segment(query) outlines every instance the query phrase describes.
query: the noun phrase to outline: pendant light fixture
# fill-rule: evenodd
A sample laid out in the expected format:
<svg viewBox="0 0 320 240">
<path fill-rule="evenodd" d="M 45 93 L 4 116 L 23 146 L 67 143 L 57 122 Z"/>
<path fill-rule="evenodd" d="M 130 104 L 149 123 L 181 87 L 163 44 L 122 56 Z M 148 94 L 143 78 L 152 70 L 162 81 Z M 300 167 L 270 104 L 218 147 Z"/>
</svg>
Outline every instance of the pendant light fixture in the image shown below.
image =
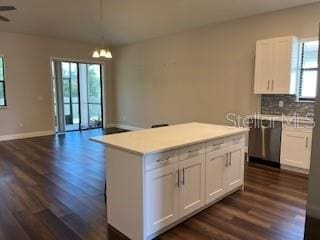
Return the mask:
<svg viewBox="0 0 320 240">
<path fill-rule="evenodd" d="M 95 58 L 112 58 L 112 55 L 110 50 L 108 48 L 107 51 L 104 47 L 105 44 L 103 32 L 103 9 L 102 0 L 100 0 L 100 31 L 101 48 L 99 49 L 95 49 L 93 52 L 92 57 Z"/>
</svg>

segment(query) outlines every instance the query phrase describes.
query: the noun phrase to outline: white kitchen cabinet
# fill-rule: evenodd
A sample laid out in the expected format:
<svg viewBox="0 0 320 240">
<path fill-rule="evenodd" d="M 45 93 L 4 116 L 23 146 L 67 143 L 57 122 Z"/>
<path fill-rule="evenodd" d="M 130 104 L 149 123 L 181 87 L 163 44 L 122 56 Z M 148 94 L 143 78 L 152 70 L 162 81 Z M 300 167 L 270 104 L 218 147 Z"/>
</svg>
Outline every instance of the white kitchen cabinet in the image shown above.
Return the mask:
<svg viewBox="0 0 320 240">
<path fill-rule="evenodd" d="M 310 166 L 312 135 L 312 128 L 298 128 L 290 126 L 284 126 L 282 132 L 281 155 L 280 159 L 281 161 L 281 165 L 283 168 L 290 167 L 292 168 L 289 170 L 298 170 L 300 169 L 305 170 L 309 170 Z"/>
<path fill-rule="evenodd" d="M 146 173 L 146 207 L 147 211 L 146 216 L 147 234 L 150 234 L 161 229 L 166 226 L 174 222 L 178 219 L 179 215 L 179 189 L 178 185 L 180 180 L 179 179 L 179 163 L 175 163 L 168 166 L 163 167 L 150 171 Z"/>
<path fill-rule="evenodd" d="M 259 40 L 261 41 L 257 41 L 256 46 L 255 67 L 255 72 L 254 93 L 257 93 L 255 94 L 265 93 L 270 91 L 270 79 L 272 79 L 272 68 L 273 62 L 272 64 L 273 52 L 273 41 L 271 40 Z"/>
<path fill-rule="evenodd" d="M 245 144 L 243 135 L 238 135 L 229 138 L 221 139 L 194 145 L 180 149 L 180 161 L 173 164 L 171 162 L 176 161 L 177 151 L 172 151 L 154 155 L 147 156 L 146 160 L 150 162 L 146 164 L 146 169 L 157 167 L 159 168 L 146 172 L 146 211 L 147 235 L 151 235 L 158 231 L 167 227 L 178 220 L 190 215 L 200 209 L 204 206 L 213 202 L 233 191 L 240 188 L 244 183 L 244 148 Z M 162 164 L 167 164 L 168 166 L 159 165 L 159 161 Z"/>
<path fill-rule="evenodd" d="M 206 158 L 206 188 L 205 193 L 206 199 L 206 203 L 209 203 L 214 201 L 224 195 L 225 191 L 225 169 L 227 166 L 228 162 L 228 158 L 227 149 L 221 149 L 223 150 L 216 151 L 209 153 L 208 154 Z"/>
<path fill-rule="evenodd" d="M 180 217 L 183 217 L 198 209 L 203 206 L 205 201 L 204 197 L 205 179 L 205 155 L 199 155 L 201 156 L 194 157 L 180 162 L 181 176 L 180 209 Z"/>
<path fill-rule="evenodd" d="M 256 41 L 256 48 L 255 67 L 255 71 L 254 94 L 295 94 L 298 72 L 298 68 L 299 42 L 297 38 L 293 36 L 288 37 L 282 37 Z"/>
<path fill-rule="evenodd" d="M 226 175 L 225 173 L 226 178 L 225 182 L 226 186 L 226 191 L 231 191 L 243 185 L 244 173 L 244 154 L 245 156 L 244 149 L 242 145 L 243 144 L 237 144 L 231 146 L 228 153 L 229 154 L 228 158 L 228 162 L 226 170 Z"/>
</svg>

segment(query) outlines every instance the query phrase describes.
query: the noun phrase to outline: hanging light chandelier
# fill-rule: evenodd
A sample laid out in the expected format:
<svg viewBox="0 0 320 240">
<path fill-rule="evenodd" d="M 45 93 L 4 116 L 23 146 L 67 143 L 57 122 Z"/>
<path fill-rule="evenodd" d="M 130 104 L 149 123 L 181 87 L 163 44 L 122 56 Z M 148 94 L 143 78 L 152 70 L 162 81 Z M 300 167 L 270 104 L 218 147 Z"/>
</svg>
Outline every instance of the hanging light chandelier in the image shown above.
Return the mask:
<svg viewBox="0 0 320 240">
<path fill-rule="evenodd" d="M 112 58 L 112 56 L 111 51 L 107 48 L 106 50 L 104 47 L 105 44 L 103 32 L 103 9 L 102 0 L 100 0 L 100 31 L 101 48 L 99 49 L 95 49 L 93 52 L 92 57 L 95 58 Z"/>
</svg>

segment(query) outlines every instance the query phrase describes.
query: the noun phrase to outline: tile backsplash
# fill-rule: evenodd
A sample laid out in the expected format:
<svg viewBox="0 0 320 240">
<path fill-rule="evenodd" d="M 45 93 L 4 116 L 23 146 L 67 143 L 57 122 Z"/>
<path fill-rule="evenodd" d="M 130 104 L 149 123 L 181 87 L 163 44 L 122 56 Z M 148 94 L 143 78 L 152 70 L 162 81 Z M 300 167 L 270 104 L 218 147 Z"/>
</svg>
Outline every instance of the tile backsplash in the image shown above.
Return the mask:
<svg viewBox="0 0 320 240">
<path fill-rule="evenodd" d="M 293 115 L 297 114 L 300 116 L 306 116 L 306 115 L 311 113 L 312 115 L 314 112 L 314 103 L 312 102 L 300 102 L 296 101 L 296 96 L 294 95 L 275 95 L 271 94 L 273 95 L 262 95 L 261 104 L 261 114 L 278 115 L 282 114 L 289 115 Z M 283 107 L 279 107 L 279 101 L 283 101 L 284 102 L 284 106 Z"/>
</svg>

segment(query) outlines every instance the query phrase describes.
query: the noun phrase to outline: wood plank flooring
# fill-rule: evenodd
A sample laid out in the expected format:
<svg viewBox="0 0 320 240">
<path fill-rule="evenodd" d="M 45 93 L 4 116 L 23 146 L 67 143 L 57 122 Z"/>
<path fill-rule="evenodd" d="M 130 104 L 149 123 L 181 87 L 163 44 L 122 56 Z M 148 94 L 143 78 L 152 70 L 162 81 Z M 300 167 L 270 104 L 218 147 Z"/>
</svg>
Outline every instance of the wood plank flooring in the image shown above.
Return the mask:
<svg viewBox="0 0 320 240">
<path fill-rule="evenodd" d="M 97 136 L 103 134 L 102 130 L 91 130 L 80 132 L 74 132 L 64 135 L 0 142 L 0 240 L 41 239 L 57 240 L 66 239 L 85 239 L 91 240 L 110 239 L 121 240 L 126 238 L 106 225 L 106 211 L 104 200 L 105 167 L 103 146 L 88 140 L 89 136 Z M 245 191 L 236 193 L 181 224 L 159 237 L 159 240 L 258 240 L 302 240 L 304 231 L 305 211 L 307 192 L 307 177 L 253 164 L 249 164 L 246 168 L 245 181 Z"/>
</svg>

